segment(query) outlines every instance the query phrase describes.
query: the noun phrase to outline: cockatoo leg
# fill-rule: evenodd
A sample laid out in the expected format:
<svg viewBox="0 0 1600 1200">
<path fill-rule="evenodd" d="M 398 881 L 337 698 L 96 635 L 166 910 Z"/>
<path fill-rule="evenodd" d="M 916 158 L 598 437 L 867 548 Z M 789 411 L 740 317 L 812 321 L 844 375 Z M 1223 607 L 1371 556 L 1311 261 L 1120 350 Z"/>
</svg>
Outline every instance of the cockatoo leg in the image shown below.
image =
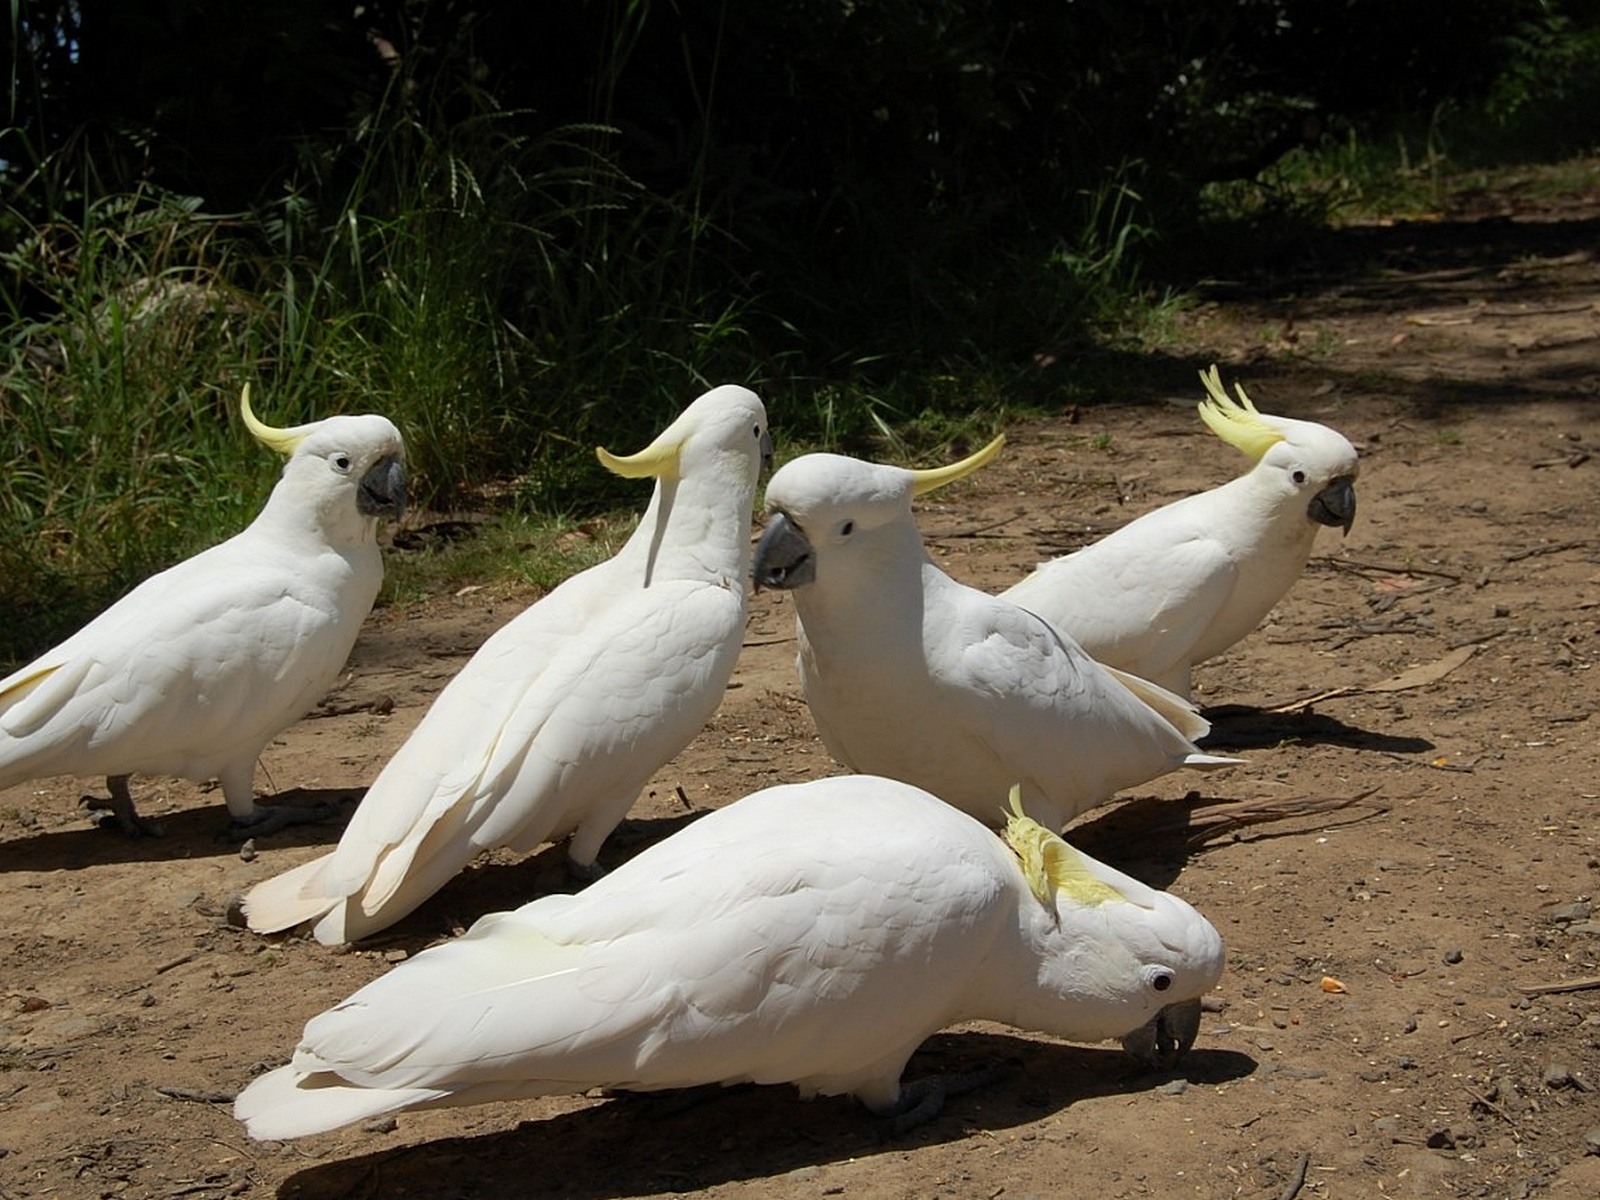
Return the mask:
<svg viewBox="0 0 1600 1200">
<path fill-rule="evenodd" d="M 226 834 L 231 839 L 241 841 L 276 832 L 290 826 L 325 821 L 338 814 L 338 805 L 318 804 L 310 806 L 268 805 L 256 803 L 253 792 L 254 759 L 248 767 L 221 775 L 220 779 L 230 816 Z"/>
<path fill-rule="evenodd" d="M 885 1118 L 887 1138 L 897 1138 L 925 1124 L 938 1116 L 948 1098 L 964 1094 L 994 1082 L 1005 1073 L 1006 1067 L 998 1065 L 971 1072 L 928 1076 L 902 1086 L 899 1099 L 891 1108 L 877 1114 Z"/>
<path fill-rule="evenodd" d="M 128 783 L 129 775 L 107 776 L 106 784 L 110 800 L 93 796 L 82 796 L 80 803 L 88 807 L 91 820 L 102 827 L 113 822 L 120 833 L 128 837 L 151 836 L 163 836 L 163 830 L 159 823 L 141 817 L 137 814 Z"/>
<path fill-rule="evenodd" d="M 305 806 L 254 804 L 249 814 L 243 817 L 231 816 L 226 831 L 229 838 L 241 841 L 273 833 L 291 826 L 326 821 L 338 815 L 337 805 L 321 804 Z"/>
<path fill-rule="evenodd" d="M 566 862 L 566 872 L 570 881 L 579 886 L 585 886 L 598 880 L 608 872 L 596 859 L 587 863 L 581 863 L 569 853 Z"/>
</svg>

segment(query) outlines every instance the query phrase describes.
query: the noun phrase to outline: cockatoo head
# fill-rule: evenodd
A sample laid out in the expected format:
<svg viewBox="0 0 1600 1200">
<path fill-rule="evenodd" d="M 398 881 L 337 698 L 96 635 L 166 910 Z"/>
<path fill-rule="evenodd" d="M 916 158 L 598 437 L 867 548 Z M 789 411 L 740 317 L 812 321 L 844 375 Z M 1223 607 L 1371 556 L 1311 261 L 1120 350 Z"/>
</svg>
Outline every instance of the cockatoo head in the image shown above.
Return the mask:
<svg viewBox="0 0 1600 1200">
<path fill-rule="evenodd" d="M 792 589 L 815 581 L 818 555 L 845 555 L 870 546 L 876 533 L 894 525 L 913 530 L 911 499 L 969 474 L 995 457 L 1005 442 L 1002 434 L 976 453 L 948 467 L 916 470 L 871 463 L 835 454 L 808 454 L 790 461 L 773 475 L 766 490 L 767 527 L 757 547 L 753 572 L 756 588 Z"/>
<path fill-rule="evenodd" d="M 251 409 L 248 384 L 241 394 L 241 416 L 249 432 L 264 445 L 287 456 L 282 483 L 311 505 L 325 521 L 350 521 L 352 502 L 355 516 L 368 522 L 384 516 L 397 519 L 403 514 L 407 500 L 403 439 L 390 420 L 375 414 L 350 416 L 340 415 L 290 428 L 274 428 L 263 423 Z"/>
<path fill-rule="evenodd" d="M 714 479 L 728 471 L 753 489 L 762 471 L 771 465 L 773 445 L 763 404 L 752 391 L 736 385 L 723 385 L 708 391 L 695 400 L 643 450 L 623 457 L 597 447 L 598 460 L 610 471 L 626 478 L 654 477 L 665 482 L 703 475 Z"/>
<path fill-rule="evenodd" d="M 1237 403 L 1224 390 L 1216 366 L 1200 374 L 1209 396 L 1199 406 L 1200 415 L 1212 431 L 1256 462 L 1256 473 L 1266 479 L 1285 503 L 1303 505 L 1307 518 L 1321 525 L 1341 526 L 1348 535 L 1356 514 L 1356 497 L 1353 484 L 1359 473 L 1358 455 L 1349 441 L 1337 432 L 1321 424 L 1259 413 L 1240 386 L 1236 385 Z"/>
<path fill-rule="evenodd" d="M 1149 1067 L 1171 1067 L 1190 1048 L 1199 1030 L 1202 996 L 1216 984 L 1224 965 L 1224 943 L 1211 923 L 1182 899 L 1154 889 L 1078 851 L 1061 837 L 1022 814 L 1018 788 L 1013 790 L 1004 838 L 1014 851 L 1037 907 L 1023 922 L 1038 957 L 1037 992 L 1023 1004 L 1022 1023 L 1065 1037 L 1083 1040 L 1119 1037 L 1127 1051 Z"/>
</svg>

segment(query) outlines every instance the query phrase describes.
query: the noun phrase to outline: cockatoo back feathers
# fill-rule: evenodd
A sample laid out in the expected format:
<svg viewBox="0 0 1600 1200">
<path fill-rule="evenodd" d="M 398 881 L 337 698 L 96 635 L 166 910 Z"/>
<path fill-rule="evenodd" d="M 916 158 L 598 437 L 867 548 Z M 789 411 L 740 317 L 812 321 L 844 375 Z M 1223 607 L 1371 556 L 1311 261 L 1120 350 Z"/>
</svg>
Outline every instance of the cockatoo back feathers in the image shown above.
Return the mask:
<svg viewBox="0 0 1600 1200">
<path fill-rule="evenodd" d="M 308 1022 L 291 1062 L 242 1089 L 233 1109 L 255 1138 L 300 1136 L 390 1111 L 614 1087 L 648 1090 L 715 1083 L 795 1083 L 803 1094 L 851 1092 L 879 1110 L 895 1104 L 905 1063 L 927 1035 L 959 1020 L 992 1019 L 1083 1041 L 1125 1036 L 1178 1003 L 1195 1006 L 1223 969 L 1223 946 L 1214 928 L 1189 906 L 1059 846 L 1060 867 L 1040 868 L 1041 877 L 1072 880 L 1080 872 L 1105 886 L 1051 892 L 1051 912 L 1040 912 L 1012 850 L 979 824 L 918 789 L 871 776 L 837 776 L 767 789 L 706 815 L 575 895 L 554 895 L 480 920 L 461 938 L 427 949 Z"/>
</svg>

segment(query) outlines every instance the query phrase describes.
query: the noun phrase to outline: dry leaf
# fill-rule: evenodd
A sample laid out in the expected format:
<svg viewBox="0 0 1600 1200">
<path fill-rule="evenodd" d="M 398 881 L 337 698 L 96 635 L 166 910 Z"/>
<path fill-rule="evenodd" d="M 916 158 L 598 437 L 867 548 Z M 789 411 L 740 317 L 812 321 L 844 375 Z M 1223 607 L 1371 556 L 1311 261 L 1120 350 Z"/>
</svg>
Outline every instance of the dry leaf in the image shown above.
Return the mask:
<svg viewBox="0 0 1600 1200">
<path fill-rule="evenodd" d="M 1469 660 L 1477 650 L 1477 645 L 1466 645 L 1453 650 L 1434 662 L 1413 667 L 1396 675 L 1372 684 L 1364 685 L 1362 689 L 1367 692 L 1388 692 L 1413 689 L 1436 682 L 1449 674 Z"/>
</svg>

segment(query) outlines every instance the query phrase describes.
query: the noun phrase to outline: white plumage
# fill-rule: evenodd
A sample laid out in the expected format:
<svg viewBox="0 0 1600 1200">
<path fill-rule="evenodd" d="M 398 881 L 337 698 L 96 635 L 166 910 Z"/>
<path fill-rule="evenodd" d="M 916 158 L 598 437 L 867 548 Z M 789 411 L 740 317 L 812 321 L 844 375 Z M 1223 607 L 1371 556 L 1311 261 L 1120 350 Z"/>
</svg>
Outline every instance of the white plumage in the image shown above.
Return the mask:
<svg viewBox="0 0 1600 1200">
<path fill-rule="evenodd" d="M 378 415 L 340 416 L 282 431 L 261 424 L 250 410 L 247 388 L 241 406 L 246 424 L 258 439 L 289 457 L 261 514 L 242 533 L 146 580 L 70 638 L 0 682 L 0 787 L 55 774 L 107 775 L 117 822 L 129 834 L 145 829 L 127 789 L 127 776 L 136 773 L 220 780 L 232 820 L 259 828 L 264 821 L 292 819 L 293 810 L 257 807 L 252 792 L 254 765 L 266 743 L 310 708 L 334 682 L 379 591 L 384 571 L 375 535 L 379 516 L 399 516 L 405 501 L 402 438 L 390 421 Z"/>
<path fill-rule="evenodd" d="M 302 1136 L 390 1111 L 583 1091 L 596 1085 L 648 1091 L 710 1083 L 795 1083 L 804 1095 L 853 1093 L 878 1112 L 896 1108 L 905 1062 L 926 1036 L 961 1019 L 991 1019 L 1084 1042 L 1126 1036 L 1130 1050 L 1170 1063 L 1189 1047 L 1199 1027 L 1199 998 L 1221 975 L 1224 946 L 1214 928 L 1189 905 L 1094 861 L 1024 818 L 1013 819 L 1007 842 L 924 792 L 889 780 L 848 775 L 767 789 L 702 818 L 574 896 L 555 895 L 479 920 L 463 937 L 423 952 L 309 1022 L 291 1063 L 254 1081 L 236 1098 L 235 1113 L 258 1139 Z"/>
<path fill-rule="evenodd" d="M 257 885 L 244 899 L 249 927 L 266 933 L 313 920 L 316 938 L 332 945 L 383 929 L 418 906 L 481 852 L 501 846 L 525 852 L 571 833 L 571 863 L 592 873 L 599 848 L 653 774 L 695 736 L 714 712 L 735 666 L 745 626 L 753 499 L 771 443 L 761 401 L 745 388 L 723 385 L 698 398 L 644 451 L 625 460 L 600 452 L 609 467 L 629 476 L 657 476 L 656 490 L 637 529 L 615 557 L 567 580 L 491 637 L 435 700 L 428 713 L 370 787 L 334 852 Z"/>
<path fill-rule="evenodd" d="M 850 769 L 906 780 L 991 824 L 999 815 L 993 798 L 1018 780 L 1028 814 L 1052 829 L 1124 788 L 1184 766 L 1219 766 L 1238 761 L 1201 754 L 1192 742 L 1209 728 L 1188 703 L 1144 682 L 1104 669 L 1048 623 L 1016 605 L 956 582 L 937 567 L 926 554 L 911 512 L 912 496 L 967 472 L 999 448 L 997 442 L 956 467 L 922 473 L 829 454 L 803 455 L 777 470 L 767 489 L 768 525 L 756 552 L 756 586 L 791 589 L 797 613 L 799 671 L 811 713 L 831 754 Z"/>
<path fill-rule="evenodd" d="M 1321 525 L 1338 525 L 1348 532 L 1357 508 L 1353 486 L 1359 467 L 1356 451 L 1342 435 L 1320 424 L 1259 414 L 1240 387 L 1238 405 L 1228 397 L 1214 368 L 1201 376 L 1210 396 L 1200 407 L 1201 416 L 1217 434 L 1252 457 L 1254 469 L 1228 483 L 1153 510 L 1090 546 L 1042 565 L 1002 595 L 1071 634 L 1095 660 L 1150 680 L 1187 698 L 1194 665 L 1227 649 L 1254 629 L 1301 575 Z"/>
</svg>

